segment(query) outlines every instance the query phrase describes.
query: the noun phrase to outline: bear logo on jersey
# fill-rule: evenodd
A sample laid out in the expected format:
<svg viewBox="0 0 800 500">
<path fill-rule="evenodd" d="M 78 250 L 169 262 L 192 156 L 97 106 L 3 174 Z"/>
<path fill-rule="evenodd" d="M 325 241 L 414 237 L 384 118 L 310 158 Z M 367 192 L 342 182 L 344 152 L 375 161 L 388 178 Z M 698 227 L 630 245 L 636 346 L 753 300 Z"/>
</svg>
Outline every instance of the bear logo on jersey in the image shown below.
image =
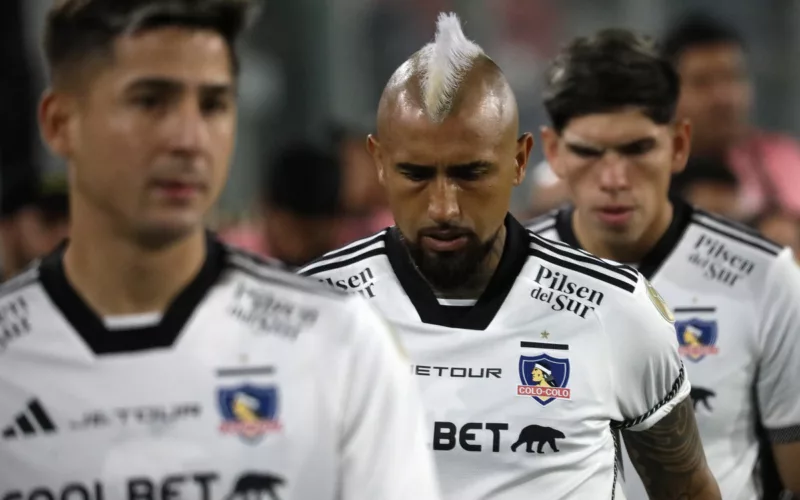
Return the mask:
<svg viewBox="0 0 800 500">
<path fill-rule="evenodd" d="M 567 358 L 556 358 L 546 354 L 541 354 L 537 356 L 521 356 L 519 363 L 519 372 L 522 385 L 517 386 L 517 396 L 530 396 L 544 407 L 557 399 L 571 399 L 571 390 L 567 388 L 570 372 L 570 364 Z"/>
<path fill-rule="evenodd" d="M 681 355 L 690 360 L 696 362 L 700 361 L 708 355 L 714 355 L 718 353 L 718 349 L 716 346 L 718 331 L 717 322 L 714 320 L 702 320 L 697 318 L 693 318 L 688 320 L 677 321 L 675 325 L 678 341 L 680 346 L 679 351 Z"/>
<path fill-rule="evenodd" d="M 540 454 L 544 453 L 544 445 L 548 443 L 553 452 L 560 452 L 556 445 L 556 439 L 564 439 L 566 436 L 560 431 L 553 428 L 536 425 L 529 425 L 522 430 L 517 441 L 511 446 L 511 450 L 515 453 L 521 445 L 525 444 L 527 453 L 533 453 L 533 445 L 538 442 L 536 453 Z"/>
<path fill-rule="evenodd" d="M 698 404 L 702 404 L 709 412 L 714 410 L 710 405 L 709 399 L 716 397 L 716 393 L 714 391 L 704 388 L 700 387 L 692 386 L 690 394 L 693 404 L 695 410 L 696 412 Z"/>
<path fill-rule="evenodd" d="M 218 393 L 219 408 L 223 418 L 223 422 L 220 427 L 220 431 L 226 434 L 230 433 L 237 434 L 249 441 L 253 441 L 271 431 L 280 430 L 280 425 L 277 419 L 278 409 L 278 392 L 275 386 L 260 387 L 253 385 L 248 384 L 230 388 L 219 388 Z"/>
<path fill-rule="evenodd" d="M 247 500 L 252 498 L 274 500 L 280 500 L 276 490 L 278 487 L 283 486 L 285 482 L 283 478 L 270 474 L 248 473 L 238 478 L 233 488 L 233 492 L 224 499 L 227 500 Z"/>
</svg>

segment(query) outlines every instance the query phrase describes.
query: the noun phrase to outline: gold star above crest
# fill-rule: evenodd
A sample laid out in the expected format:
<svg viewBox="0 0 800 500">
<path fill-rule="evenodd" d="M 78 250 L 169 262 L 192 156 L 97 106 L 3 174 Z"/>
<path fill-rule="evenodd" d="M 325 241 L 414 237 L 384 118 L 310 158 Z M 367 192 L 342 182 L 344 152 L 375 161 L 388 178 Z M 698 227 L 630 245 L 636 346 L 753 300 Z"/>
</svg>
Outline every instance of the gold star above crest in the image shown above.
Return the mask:
<svg viewBox="0 0 800 500">
<path fill-rule="evenodd" d="M 549 339 L 550 334 L 547 330 L 541 332 L 541 338 L 545 339 Z"/>
</svg>

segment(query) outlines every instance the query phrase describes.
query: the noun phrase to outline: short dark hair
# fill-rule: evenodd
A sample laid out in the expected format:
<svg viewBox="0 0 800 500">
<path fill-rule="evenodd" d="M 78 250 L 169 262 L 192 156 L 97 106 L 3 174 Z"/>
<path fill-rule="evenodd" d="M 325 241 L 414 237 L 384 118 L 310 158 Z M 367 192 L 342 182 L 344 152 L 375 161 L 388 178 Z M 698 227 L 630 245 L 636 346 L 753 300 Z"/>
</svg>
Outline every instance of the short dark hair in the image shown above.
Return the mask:
<svg viewBox="0 0 800 500">
<path fill-rule="evenodd" d="M 268 169 L 263 179 L 261 198 L 268 207 L 282 210 L 306 217 L 321 217 L 334 216 L 342 213 L 340 200 L 342 179 L 341 164 L 335 153 L 324 147 L 320 147 L 312 143 L 303 141 L 290 144 L 280 149 Z"/>
<path fill-rule="evenodd" d="M 619 29 L 606 29 L 590 37 L 580 37 L 572 41 L 556 58 L 547 73 L 544 95 L 544 104 L 555 130 L 560 133 L 571 119 L 586 115 L 615 111 L 628 107 L 641 108 L 642 112 L 656 123 L 667 124 L 673 120 L 679 95 L 679 77 L 670 63 L 661 56 L 653 40 L 630 31 Z"/>
<path fill-rule="evenodd" d="M 738 180 L 725 161 L 721 158 L 697 156 L 696 155 L 689 158 L 685 169 L 681 172 L 672 176 L 670 190 L 674 196 L 683 196 L 692 185 L 700 183 L 712 183 L 716 185 L 734 188 L 738 186 Z"/>
<path fill-rule="evenodd" d="M 687 50 L 698 47 L 723 44 L 732 44 L 744 49 L 745 45 L 744 39 L 739 32 L 732 27 L 705 13 L 694 12 L 683 16 L 665 33 L 661 44 L 662 54 L 673 63 L 677 63 L 680 58 Z"/>
<path fill-rule="evenodd" d="M 67 181 L 65 173 L 60 171 L 46 172 L 38 168 L 30 167 L 23 169 L 19 169 L 4 177 L 0 191 L 0 219 L 12 218 L 22 210 L 28 208 L 34 208 L 38 210 L 47 224 L 52 224 L 68 219 L 69 214 Z"/>
<path fill-rule="evenodd" d="M 46 60 L 52 80 L 57 84 L 63 79 L 74 73 L 90 56 L 112 56 L 114 42 L 119 36 L 165 27 L 182 27 L 211 30 L 220 34 L 228 44 L 234 72 L 238 72 L 238 60 L 235 48 L 236 41 L 247 24 L 253 12 L 254 0 L 56 0 L 47 15 L 43 44 Z"/>
</svg>

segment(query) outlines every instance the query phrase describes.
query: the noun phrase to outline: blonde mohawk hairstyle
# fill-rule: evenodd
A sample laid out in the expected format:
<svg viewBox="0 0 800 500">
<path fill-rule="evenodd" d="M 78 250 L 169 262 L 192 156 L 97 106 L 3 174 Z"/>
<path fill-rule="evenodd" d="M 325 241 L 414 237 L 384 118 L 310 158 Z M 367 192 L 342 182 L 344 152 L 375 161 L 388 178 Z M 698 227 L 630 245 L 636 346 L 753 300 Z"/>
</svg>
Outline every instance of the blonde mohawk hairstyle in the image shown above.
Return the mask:
<svg viewBox="0 0 800 500">
<path fill-rule="evenodd" d="M 463 32 L 459 18 L 453 13 L 439 13 L 435 39 L 421 50 L 418 63 L 421 75 L 422 95 L 426 114 L 433 122 L 441 122 L 451 110 L 454 99 L 464 78 L 479 57 L 485 56 L 483 49 L 475 43 L 467 39 Z"/>
</svg>

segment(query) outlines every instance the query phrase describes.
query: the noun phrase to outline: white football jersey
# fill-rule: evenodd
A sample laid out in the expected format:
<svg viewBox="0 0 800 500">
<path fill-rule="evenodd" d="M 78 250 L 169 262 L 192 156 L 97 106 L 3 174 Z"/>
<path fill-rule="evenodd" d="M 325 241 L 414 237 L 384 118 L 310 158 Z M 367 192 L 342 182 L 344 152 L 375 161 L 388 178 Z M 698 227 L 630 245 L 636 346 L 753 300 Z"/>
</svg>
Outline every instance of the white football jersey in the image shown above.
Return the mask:
<svg viewBox="0 0 800 500">
<path fill-rule="evenodd" d="M 617 475 L 618 429 L 647 430 L 689 394 L 669 314 L 636 271 L 530 234 L 509 215 L 506 220 L 507 236 L 503 256 L 490 283 L 476 302 L 439 300 L 416 269 L 394 227 L 329 254 L 300 271 L 334 287 L 360 294 L 378 307 L 394 326 L 411 360 L 411 371 L 420 383 L 431 432 L 428 440 L 435 454 L 444 499 L 459 500 L 526 500 L 543 491 L 549 500 L 589 500 L 622 498 Z"/>
<path fill-rule="evenodd" d="M 386 324 L 364 300 L 339 293 L 209 239 L 208 256 L 201 272 L 156 322 L 136 327 L 106 324 L 84 302 L 65 279 L 60 250 L 8 284 L 0 292 L 0 500 L 234 500 L 398 500 L 439 498 L 415 382 Z"/>
<path fill-rule="evenodd" d="M 726 500 L 750 500 L 761 498 L 762 489 L 774 493 L 779 487 L 772 457 L 768 449 L 760 450 L 760 435 L 772 442 L 787 443 L 800 441 L 800 271 L 789 249 L 783 249 L 744 227 L 677 201 L 672 224 L 653 250 L 637 266 L 673 309 L 676 318 L 675 333 L 692 387 L 691 395 L 708 462 Z M 543 236 L 579 246 L 571 225 L 572 209 L 568 207 L 529 222 L 528 228 Z M 647 499 L 644 488 L 626 457 L 625 491 L 630 500 Z"/>
</svg>

